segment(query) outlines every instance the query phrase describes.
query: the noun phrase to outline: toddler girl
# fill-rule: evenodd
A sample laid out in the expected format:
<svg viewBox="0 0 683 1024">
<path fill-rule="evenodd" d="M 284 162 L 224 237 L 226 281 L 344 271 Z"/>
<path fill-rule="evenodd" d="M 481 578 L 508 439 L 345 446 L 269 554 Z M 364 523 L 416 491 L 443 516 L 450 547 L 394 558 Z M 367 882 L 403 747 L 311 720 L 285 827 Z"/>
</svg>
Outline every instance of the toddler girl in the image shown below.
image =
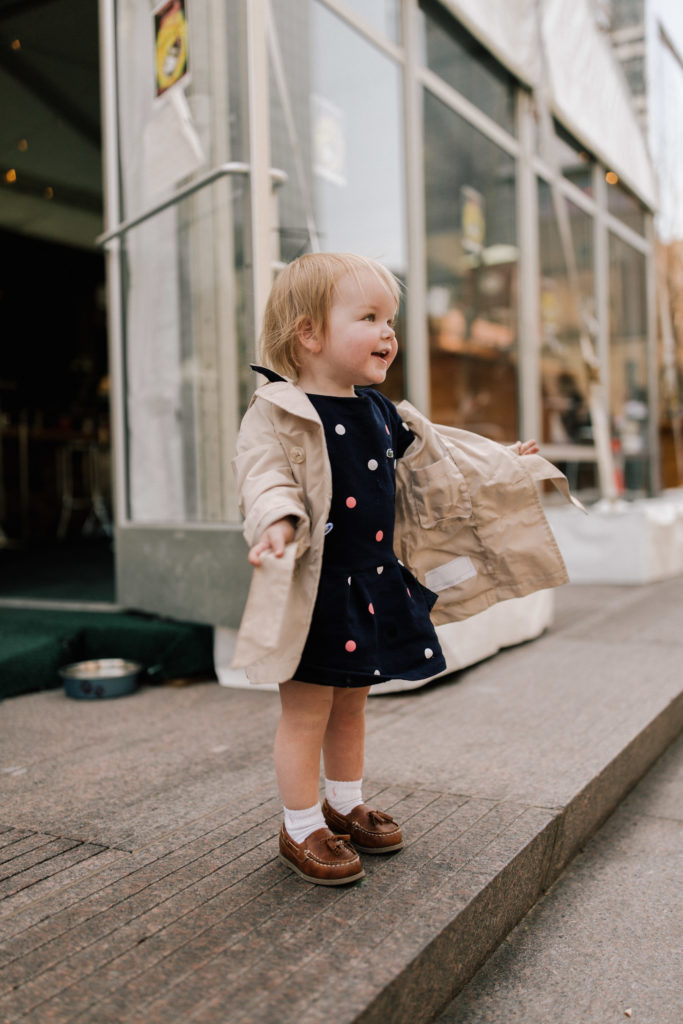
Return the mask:
<svg viewBox="0 0 683 1024">
<path fill-rule="evenodd" d="M 500 600 L 567 581 L 565 569 L 543 514 L 534 480 L 562 475 L 537 455 L 533 440 L 509 449 L 467 432 L 435 427 L 406 402 L 398 408 L 372 386 L 382 384 L 398 350 L 394 326 L 400 287 L 391 273 L 377 262 L 350 254 L 309 254 L 284 267 L 276 279 L 265 312 L 261 351 L 267 383 L 258 389 L 242 422 L 234 463 L 250 560 L 254 570 L 233 664 L 245 668 L 252 682 L 279 682 L 281 715 L 275 738 L 274 761 L 285 816 L 280 835 L 280 859 L 308 881 L 326 885 L 347 884 L 364 876 L 359 853 L 386 854 L 403 846 L 401 827 L 390 815 L 365 805 L 362 793 L 366 700 L 371 684 L 390 679 L 426 680 L 446 668 L 433 623 L 463 618 Z M 320 752 L 325 769 L 325 801 L 319 804 Z M 521 470 L 518 454 L 529 455 L 535 472 Z"/>
</svg>

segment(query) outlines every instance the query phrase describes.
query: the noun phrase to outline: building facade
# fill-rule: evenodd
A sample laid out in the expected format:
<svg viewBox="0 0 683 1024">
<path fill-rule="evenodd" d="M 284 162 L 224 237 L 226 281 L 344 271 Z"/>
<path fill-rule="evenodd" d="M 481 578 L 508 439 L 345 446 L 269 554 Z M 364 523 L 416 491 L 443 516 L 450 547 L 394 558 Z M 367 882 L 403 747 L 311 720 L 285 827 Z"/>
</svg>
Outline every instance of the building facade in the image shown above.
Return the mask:
<svg viewBox="0 0 683 1024">
<path fill-rule="evenodd" d="M 230 464 L 241 416 L 257 381 L 251 369 L 264 301 L 277 267 L 308 251 L 356 251 L 383 261 L 406 286 L 398 326 L 400 353 L 385 390 L 393 398 L 407 397 L 435 420 L 484 434 L 504 443 L 533 435 L 588 501 L 606 494 L 647 495 L 659 490 L 653 216 L 657 196 L 643 134 L 596 7 L 588 0 L 494 0 L 484 5 L 468 0 L 172 0 L 153 6 L 136 0 L 101 0 L 106 222 L 101 242 L 107 253 L 115 466 L 116 544 L 119 601 L 135 607 L 232 626 L 240 615 L 248 573 Z"/>
</svg>

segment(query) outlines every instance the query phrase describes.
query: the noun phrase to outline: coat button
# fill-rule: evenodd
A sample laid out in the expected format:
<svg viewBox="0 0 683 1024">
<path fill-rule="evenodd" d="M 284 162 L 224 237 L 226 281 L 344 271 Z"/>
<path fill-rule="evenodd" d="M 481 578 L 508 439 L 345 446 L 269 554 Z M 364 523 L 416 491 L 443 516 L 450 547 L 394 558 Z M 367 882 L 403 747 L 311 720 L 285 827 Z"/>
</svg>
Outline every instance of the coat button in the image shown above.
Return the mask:
<svg viewBox="0 0 683 1024">
<path fill-rule="evenodd" d="M 290 453 L 290 457 L 292 462 L 298 464 L 302 463 L 305 459 L 305 454 L 303 448 L 296 446 L 291 449 Z"/>
</svg>

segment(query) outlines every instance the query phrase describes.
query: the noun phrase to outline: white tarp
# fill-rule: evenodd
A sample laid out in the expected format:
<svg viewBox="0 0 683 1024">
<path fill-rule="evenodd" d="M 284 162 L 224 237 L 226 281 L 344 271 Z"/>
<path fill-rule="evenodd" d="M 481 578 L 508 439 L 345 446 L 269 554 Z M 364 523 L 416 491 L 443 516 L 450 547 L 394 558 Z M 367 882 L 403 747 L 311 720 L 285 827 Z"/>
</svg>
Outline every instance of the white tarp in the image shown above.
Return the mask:
<svg viewBox="0 0 683 1024">
<path fill-rule="evenodd" d="M 634 111 L 622 70 L 611 49 L 609 39 L 597 26 L 591 0 L 477 0 L 443 0 L 445 6 L 514 74 L 533 88 L 539 86 L 545 57 L 549 79 L 550 102 L 554 113 L 567 129 L 651 208 L 656 206 L 657 192 L 656 181 L 643 133 Z M 540 11 L 544 55 L 541 51 L 537 18 Z"/>
</svg>

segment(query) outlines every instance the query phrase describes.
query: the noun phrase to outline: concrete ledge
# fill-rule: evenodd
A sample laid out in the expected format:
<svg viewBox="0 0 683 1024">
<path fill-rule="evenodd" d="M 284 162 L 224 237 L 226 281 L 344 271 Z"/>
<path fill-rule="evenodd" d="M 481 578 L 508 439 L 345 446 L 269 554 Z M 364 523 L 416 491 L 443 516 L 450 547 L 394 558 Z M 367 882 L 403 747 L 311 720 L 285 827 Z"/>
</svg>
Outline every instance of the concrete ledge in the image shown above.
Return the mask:
<svg viewBox="0 0 683 1024">
<path fill-rule="evenodd" d="M 167 1024 L 275 1021 L 281 1024 L 432 1022 L 683 727 L 681 603 L 683 576 L 645 587 L 582 586 L 558 590 L 554 623 L 542 637 L 417 691 L 381 696 L 369 704 L 365 797 L 403 823 L 407 846 L 396 856 L 363 858 L 367 877 L 356 886 L 330 890 L 304 883 L 276 859 L 280 814 L 269 750 L 280 703 L 272 693 L 202 684 L 180 688 L 146 687 L 133 697 L 107 703 L 72 702 L 54 690 L 4 701 L 0 727 L 0 776 L 4 796 L 0 826 L 0 1019 L 71 1024 Z"/>
<path fill-rule="evenodd" d="M 529 813 L 515 823 L 514 833 L 499 837 L 487 851 L 487 861 L 498 868 L 488 876 L 478 872 L 476 862 L 455 875 L 443 873 L 439 892 L 454 908 L 460 898 L 463 902 L 440 932 L 409 962 L 399 969 L 399 949 L 388 947 L 387 954 L 393 953 L 394 975 L 370 1004 L 348 1019 L 356 1024 L 407 1024 L 432 1022 L 464 986 L 547 889 L 556 881 L 564 868 L 683 729 L 683 693 L 624 750 L 558 814 Z M 506 861 L 504 850 L 510 851 L 511 839 L 520 845 Z"/>
</svg>

